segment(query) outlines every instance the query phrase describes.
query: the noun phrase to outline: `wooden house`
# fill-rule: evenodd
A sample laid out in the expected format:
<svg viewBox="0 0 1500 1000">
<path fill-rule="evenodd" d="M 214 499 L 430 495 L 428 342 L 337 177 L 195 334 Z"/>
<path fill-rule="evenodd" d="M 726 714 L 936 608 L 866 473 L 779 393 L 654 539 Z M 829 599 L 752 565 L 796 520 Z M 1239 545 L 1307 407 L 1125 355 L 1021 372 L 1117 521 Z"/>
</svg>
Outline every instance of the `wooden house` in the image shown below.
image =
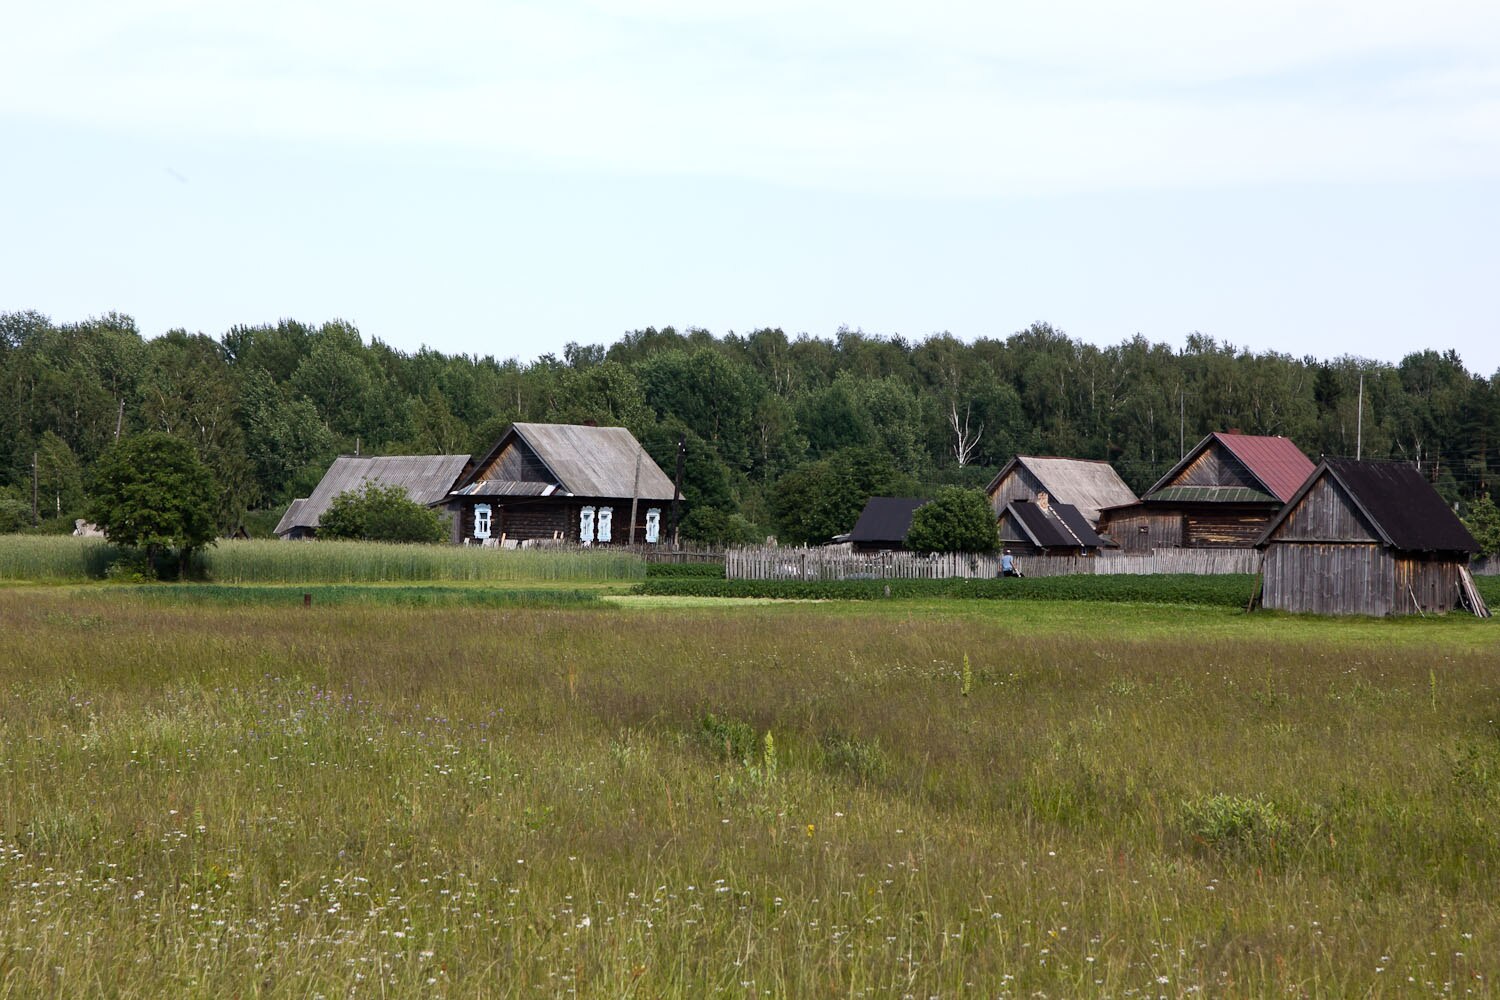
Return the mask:
<svg viewBox="0 0 1500 1000">
<path fill-rule="evenodd" d="M 516 422 L 507 429 L 495 446 L 452 487 L 445 500 L 454 517 L 454 541 L 465 544 L 500 544 L 533 541 L 555 541 L 582 544 L 623 544 L 629 542 L 655 544 L 662 539 L 664 511 L 674 497 L 674 485 L 626 428 Z"/>
<path fill-rule="evenodd" d="M 927 502 L 925 498 L 872 497 L 867 502 L 847 539 L 853 551 L 864 552 L 904 549 L 915 511 Z"/>
<path fill-rule="evenodd" d="M 1414 467 L 1405 463 L 1325 459 L 1264 530 L 1256 544 L 1264 550 L 1262 604 L 1268 608 L 1325 614 L 1397 615 L 1448 611 L 1463 603 L 1486 615 L 1466 567 L 1478 546 L 1460 520 Z"/>
<path fill-rule="evenodd" d="M 1098 528 L 1124 551 L 1149 551 L 1160 548 L 1251 548 L 1269 522 L 1313 472 L 1313 463 L 1289 438 L 1228 433 L 1210 433 L 1135 503 L 1103 509 Z"/>
<path fill-rule="evenodd" d="M 985 489 L 998 519 L 1012 500 L 1035 501 L 1038 495 L 1044 493 L 1054 503 L 1073 506 L 1094 528 L 1098 524 L 1101 509 L 1131 504 L 1137 501 L 1136 495 L 1107 462 L 1053 457 L 1017 456 L 1005 465 Z"/>
<path fill-rule="evenodd" d="M 1016 555 L 1044 556 L 1053 555 L 1093 555 L 1107 544 L 1095 531 L 1083 514 L 1075 506 L 1054 501 L 1043 491 L 1034 499 L 1016 499 L 1009 501 L 1001 512 L 998 527 L 1002 547 Z"/>
<path fill-rule="evenodd" d="M 393 456 L 375 457 L 341 456 L 334 461 L 310 496 L 293 500 L 274 530 L 277 536 L 288 541 L 315 537 L 321 516 L 335 497 L 345 492 L 361 489 L 369 481 L 385 487 L 400 486 L 413 501 L 429 506 L 444 503 L 448 493 L 463 475 L 471 460 L 470 455 L 432 455 L 428 456 Z"/>
</svg>

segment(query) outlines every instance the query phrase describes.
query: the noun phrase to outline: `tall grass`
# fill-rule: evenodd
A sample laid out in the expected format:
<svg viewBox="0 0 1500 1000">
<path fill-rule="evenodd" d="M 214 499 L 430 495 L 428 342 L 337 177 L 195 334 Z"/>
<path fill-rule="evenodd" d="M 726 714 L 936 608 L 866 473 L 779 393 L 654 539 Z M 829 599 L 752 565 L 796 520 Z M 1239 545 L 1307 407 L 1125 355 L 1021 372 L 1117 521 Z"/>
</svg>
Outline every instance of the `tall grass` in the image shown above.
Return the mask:
<svg viewBox="0 0 1500 1000">
<path fill-rule="evenodd" d="M 645 579 L 645 565 L 638 555 L 607 550 L 507 550 L 466 547 L 323 541 L 296 543 L 268 540 L 221 540 L 201 552 L 195 567 L 198 573 L 217 583 L 350 583 L 452 581 L 457 582 L 576 582 L 635 581 Z M 121 550 L 99 539 L 13 535 L 0 536 L 0 580 L 73 581 L 103 578 L 109 565 L 121 556 Z"/>
<path fill-rule="evenodd" d="M 11 534 L 0 536 L 0 580 L 17 581 L 70 582 L 102 578 L 108 566 L 121 556 L 121 550 L 102 539 L 61 536 Z"/>
<path fill-rule="evenodd" d="M 1355 643 L 1345 622 L 1268 620 L 1220 612 L 1233 636 L 1137 626 L 1138 607 L 1047 605 L 1055 628 L 1023 628 L 1024 604 L 973 604 L 941 616 L 912 615 L 900 603 L 864 605 L 844 619 L 808 605 L 716 613 L 344 605 L 308 609 L 189 606 L 0 590 L 0 901 L 0 996 L 118 996 L 1049 997 L 1488 995 L 1500 970 L 1499 714 L 1500 649 L 1464 641 L 1485 623 L 1360 622 Z M 1209 610 L 1171 612 L 1197 623 Z"/>
<path fill-rule="evenodd" d="M 223 583 L 382 582 L 459 581 L 597 581 L 645 579 L 645 564 L 637 555 L 606 550 L 516 550 L 438 545 L 410 545 L 338 541 L 290 542 L 266 540 L 220 541 L 204 553 L 203 566 L 208 579 Z"/>
</svg>

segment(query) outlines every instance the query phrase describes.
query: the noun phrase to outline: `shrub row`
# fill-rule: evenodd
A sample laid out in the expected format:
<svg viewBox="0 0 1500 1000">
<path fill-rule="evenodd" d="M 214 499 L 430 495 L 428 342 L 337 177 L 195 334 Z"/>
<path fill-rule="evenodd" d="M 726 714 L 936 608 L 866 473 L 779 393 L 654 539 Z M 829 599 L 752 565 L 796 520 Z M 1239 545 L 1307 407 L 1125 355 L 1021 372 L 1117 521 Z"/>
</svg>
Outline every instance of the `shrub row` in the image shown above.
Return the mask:
<svg viewBox="0 0 1500 1000">
<path fill-rule="evenodd" d="M 1140 603 L 1188 604 L 1231 607 L 1247 605 L 1257 579 L 1248 573 L 1207 576 L 1176 574 L 1170 575 L 1085 575 L 1013 579 L 770 581 L 686 579 L 649 579 L 635 588 L 635 593 L 660 596 L 736 597 L 795 599 L 865 600 L 897 598 L 1080 600 Z"/>
<path fill-rule="evenodd" d="M 649 579 L 665 578 L 670 579 L 725 579 L 725 564 L 721 561 L 701 563 L 647 563 L 645 576 Z"/>
</svg>

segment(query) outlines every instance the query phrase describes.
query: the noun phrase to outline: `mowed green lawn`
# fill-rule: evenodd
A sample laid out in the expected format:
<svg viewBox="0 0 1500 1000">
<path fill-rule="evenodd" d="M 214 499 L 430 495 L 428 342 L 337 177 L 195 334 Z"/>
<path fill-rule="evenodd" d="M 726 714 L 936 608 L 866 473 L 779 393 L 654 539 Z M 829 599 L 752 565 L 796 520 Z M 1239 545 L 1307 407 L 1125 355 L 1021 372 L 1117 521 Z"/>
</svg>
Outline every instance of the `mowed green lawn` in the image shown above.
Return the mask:
<svg viewBox="0 0 1500 1000">
<path fill-rule="evenodd" d="M 1500 625 L 1473 620 L 1330 621 L 1185 606 L 938 600 L 763 604 L 630 596 L 561 607 L 315 600 L 314 607 L 100 587 L 0 590 L 0 997 L 814 996 L 1487 996 L 1500 969 Z"/>
</svg>

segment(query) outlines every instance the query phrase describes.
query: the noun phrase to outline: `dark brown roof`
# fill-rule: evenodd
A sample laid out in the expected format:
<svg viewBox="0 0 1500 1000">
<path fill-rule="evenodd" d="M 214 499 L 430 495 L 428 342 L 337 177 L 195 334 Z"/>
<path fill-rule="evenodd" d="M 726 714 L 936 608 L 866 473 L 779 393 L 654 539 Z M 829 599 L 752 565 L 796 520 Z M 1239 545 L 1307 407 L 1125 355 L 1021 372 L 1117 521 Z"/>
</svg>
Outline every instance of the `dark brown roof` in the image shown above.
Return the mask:
<svg viewBox="0 0 1500 1000">
<path fill-rule="evenodd" d="M 1297 503 L 1324 474 L 1331 475 L 1344 490 L 1385 542 L 1397 549 L 1409 551 L 1456 552 L 1477 552 L 1478 545 L 1454 512 L 1413 465 L 1406 463 L 1331 458 L 1324 461 L 1261 536 L 1260 543 L 1265 543 Z"/>
<path fill-rule="evenodd" d="M 913 515 L 916 509 L 928 502 L 925 498 L 872 497 L 868 500 L 849 537 L 850 542 L 869 544 L 903 544 L 910 529 Z"/>
<path fill-rule="evenodd" d="M 1031 501 L 1016 499 L 1008 504 L 1006 510 L 1014 516 L 1017 522 L 1036 545 L 1043 547 L 1066 547 L 1071 548 L 1100 547 L 1106 544 L 1097 534 L 1083 515 L 1072 505 L 1049 501 L 1046 509 Z"/>
</svg>

